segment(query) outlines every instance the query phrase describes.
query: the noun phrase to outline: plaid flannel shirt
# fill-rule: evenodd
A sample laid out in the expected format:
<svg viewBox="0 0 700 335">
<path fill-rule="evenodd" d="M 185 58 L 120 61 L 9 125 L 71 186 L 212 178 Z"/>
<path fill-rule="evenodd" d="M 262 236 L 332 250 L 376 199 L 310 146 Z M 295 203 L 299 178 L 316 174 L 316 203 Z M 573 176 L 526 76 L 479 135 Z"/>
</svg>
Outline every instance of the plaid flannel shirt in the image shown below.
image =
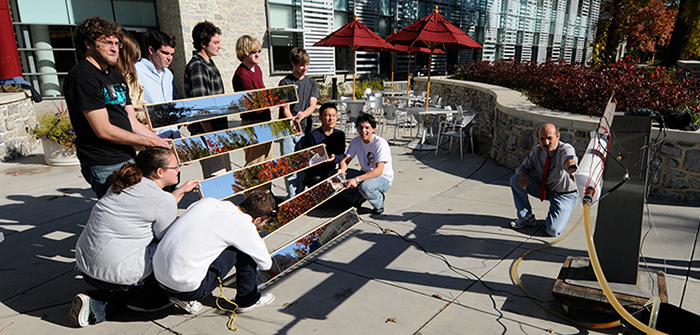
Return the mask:
<svg viewBox="0 0 700 335">
<path fill-rule="evenodd" d="M 223 94 L 224 92 L 223 82 L 219 71 L 212 59 L 206 61 L 200 54 L 195 51 L 192 58 L 187 64 L 184 75 L 185 87 L 185 94 L 187 98 Z"/>
</svg>

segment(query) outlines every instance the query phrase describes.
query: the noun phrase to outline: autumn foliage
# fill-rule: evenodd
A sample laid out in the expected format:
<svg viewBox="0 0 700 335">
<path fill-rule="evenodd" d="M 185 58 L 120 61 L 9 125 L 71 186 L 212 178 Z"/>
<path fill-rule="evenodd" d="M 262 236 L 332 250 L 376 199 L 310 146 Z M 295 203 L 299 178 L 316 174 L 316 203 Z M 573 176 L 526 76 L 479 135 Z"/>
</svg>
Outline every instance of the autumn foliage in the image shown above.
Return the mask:
<svg viewBox="0 0 700 335">
<path fill-rule="evenodd" d="M 470 62 L 463 65 L 453 78 L 487 83 L 506 87 L 523 92 L 534 103 L 550 109 L 580 114 L 598 116 L 602 114 L 608 100 L 613 93 L 618 103 L 617 111 L 630 111 L 636 107 L 650 108 L 656 111 L 682 110 L 700 116 L 699 96 L 700 88 L 691 81 L 678 76 L 677 70 L 660 67 L 640 67 L 628 61 L 620 61 L 609 64 L 599 64 L 589 67 L 578 64 L 569 64 L 562 62 L 550 62 L 539 64 L 528 62 L 519 64 L 511 61 L 499 61 L 495 62 Z"/>
</svg>

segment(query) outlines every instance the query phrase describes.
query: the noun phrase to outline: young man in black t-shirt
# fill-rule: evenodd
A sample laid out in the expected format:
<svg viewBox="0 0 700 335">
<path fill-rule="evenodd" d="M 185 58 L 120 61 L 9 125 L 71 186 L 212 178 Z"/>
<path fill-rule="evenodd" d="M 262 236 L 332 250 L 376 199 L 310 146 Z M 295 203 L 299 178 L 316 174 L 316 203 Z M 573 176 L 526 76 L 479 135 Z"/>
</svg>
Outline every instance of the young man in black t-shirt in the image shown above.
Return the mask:
<svg viewBox="0 0 700 335">
<path fill-rule="evenodd" d="M 70 117 L 76 136 L 75 142 L 78 157 L 81 163 L 81 173 L 100 199 L 111 185 L 110 174 L 135 157 L 135 151 L 132 145 L 155 146 L 171 148 L 170 140 L 160 138 L 137 120 L 130 100 L 128 87 L 123 76 L 110 68 L 116 63 L 121 46 L 119 26 L 100 17 L 90 17 L 76 26 L 75 39 L 76 48 L 85 55 L 85 59 L 80 61 L 66 76 L 63 89 Z"/>
</svg>

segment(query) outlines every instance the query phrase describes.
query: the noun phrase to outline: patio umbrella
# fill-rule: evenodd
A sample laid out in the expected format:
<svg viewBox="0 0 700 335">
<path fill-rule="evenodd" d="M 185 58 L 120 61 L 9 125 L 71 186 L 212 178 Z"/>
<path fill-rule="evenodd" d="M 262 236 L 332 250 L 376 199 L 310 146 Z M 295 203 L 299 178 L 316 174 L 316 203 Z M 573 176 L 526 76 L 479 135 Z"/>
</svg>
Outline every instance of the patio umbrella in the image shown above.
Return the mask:
<svg viewBox="0 0 700 335">
<path fill-rule="evenodd" d="M 445 49 L 474 49 L 483 48 L 477 42 L 470 38 L 467 34 L 437 12 L 439 7 L 435 6 L 434 12 L 408 26 L 402 30 L 387 37 L 386 41 L 393 44 L 398 44 L 407 45 L 413 47 L 425 47 L 430 49 L 429 68 L 426 101 L 425 107 L 427 111 L 430 88 L 430 82 L 432 58 L 432 54 L 436 48 Z"/>
<path fill-rule="evenodd" d="M 385 40 L 357 20 L 357 15 L 354 20 L 315 43 L 314 46 L 350 47 L 353 51 L 353 102 L 355 99 L 356 59 L 356 50 L 371 51 L 378 51 L 382 49 L 393 48 Z"/>
<path fill-rule="evenodd" d="M 407 82 L 410 87 L 410 72 L 411 58 L 411 54 L 420 52 L 425 53 L 430 53 L 430 49 L 425 47 L 411 47 L 407 45 L 393 44 L 389 43 L 394 49 L 387 49 L 384 51 L 390 51 L 392 54 L 392 63 L 391 70 L 392 68 L 391 79 L 391 91 L 395 90 L 394 89 L 394 75 L 395 61 L 396 53 L 399 52 L 407 53 L 409 62 L 408 65 L 408 77 Z M 434 52 L 436 54 L 445 54 L 441 49 L 435 49 Z M 396 33 L 396 29 L 394 29 L 394 33 Z"/>
</svg>

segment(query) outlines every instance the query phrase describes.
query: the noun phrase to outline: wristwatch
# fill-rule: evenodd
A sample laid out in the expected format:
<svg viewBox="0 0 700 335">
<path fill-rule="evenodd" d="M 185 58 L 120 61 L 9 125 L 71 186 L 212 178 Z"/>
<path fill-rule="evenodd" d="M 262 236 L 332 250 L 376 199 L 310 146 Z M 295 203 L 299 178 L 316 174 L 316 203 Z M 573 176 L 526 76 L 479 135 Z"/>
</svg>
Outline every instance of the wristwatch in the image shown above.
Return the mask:
<svg viewBox="0 0 700 335">
<path fill-rule="evenodd" d="M 357 184 L 359 185 L 360 182 L 358 178 L 356 177 L 354 178 Z"/>
</svg>

